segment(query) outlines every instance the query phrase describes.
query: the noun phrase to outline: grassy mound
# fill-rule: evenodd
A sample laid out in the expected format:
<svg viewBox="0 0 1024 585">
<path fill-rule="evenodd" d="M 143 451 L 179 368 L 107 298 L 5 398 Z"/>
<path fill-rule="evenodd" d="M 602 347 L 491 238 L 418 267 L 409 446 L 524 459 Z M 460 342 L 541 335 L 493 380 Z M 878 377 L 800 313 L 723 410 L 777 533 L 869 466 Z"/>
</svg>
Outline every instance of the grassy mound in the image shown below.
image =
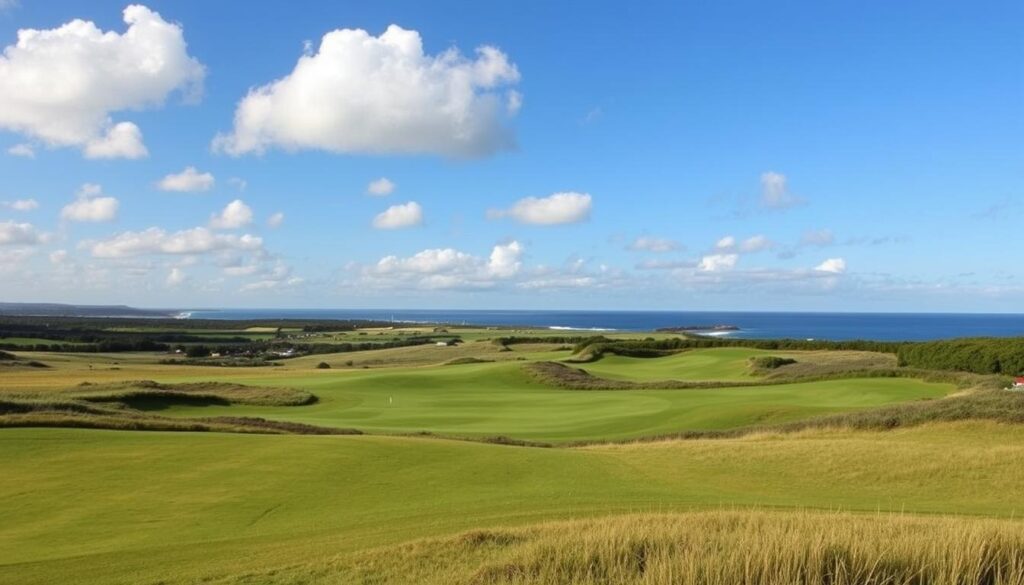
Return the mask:
<svg viewBox="0 0 1024 585">
<path fill-rule="evenodd" d="M 861 378 L 914 378 L 937 383 L 951 383 L 962 389 L 976 388 L 991 389 L 1005 388 L 1008 383 L 1004 377 L 993 375 L 986 376 L 968 373 L 933 371 L 910 368 L 895 368 L 871 367 L 860 369 L 843 369 L 825 368 L 783 371 L 803 365 L 799 363 L 785 364 L 774 369 L 774 373 L 766 376 L 744 380 L 682 380 L 672 379 L 635 381 L 616 378 L 608 378 L 592 374 L 589 370 L 558 362 L 540 361 L 523 365 L 524 371 L 537 381 L 564 389 L 579 390 L 632 390 L 655 389 L 705 389 L 754 387 Z"/>
<path fill-rule="evenodd" d="M 476 364 L 493 362 L 495 360 L 477 358 L 471 356 L 462 357 L 456 358 L 447 361 L 442 365 L 459 365 Z"/>
<path fill-rule="evenodd" d="M 218 405 L 297 406 L 315 403 L 317 397 L 305 391 L 288 388 L 273 388 L 216 382 L 164 384 L 146 380 L 97 385 L 85 383 L 68 390 L 45 394 L 10 393 L 0 394 L 0 427 L 62 427 L 131 430 L 240 432 L 316 434 L 353 434 L 359 431 L 342 428 L 326 428 L 301 423 L 270 421 L 256 417 L 207 417 L 188 419 L 165 417 L 146 412 L 183 404 L 195 406 Z"/>
<path fill-rule="evenodd" d="M 48 368 L 49 366 L 43 362 L 32 360 L 28 361 L 20 358 L 16 355 L 5 351 L 0 350 L 0 366 L 7 368 Z"/>
<path fill-rule="evenodd" d="M 632 515 L 582 521 L 549 523 L 526 528 L 467 532 L 454 537 L 424 541 L 372 551 L 330 566 L 305 567 L 228 582 L 358 584 L 394 583 L 488 585 L 567 584 L 575 585 L 734 584 L 762 585 L 789 584 L 862 585 L 866 584 L 1005 585 L 1024 583 L 1024 533 L 1019 522 L 972 519 L 878 515 L 864 516 L 836 513 L 730 511 L 661 515 Z"/>
<path fill-rule="evenodd" d="M 306 391 L 292 388 L 278 387 L 249 386 L 235 383 L 211 382 L 164 384 L 148 380 L 137 380 L 98 385 L 92 384 L 83 384 L 61 393 L 62 396 L 92 402 L 118 402 L 127 404 L 164 401 L 197 404 L 207 402 L 213 404 L 238 404 L 264 406 L 298 406 L 316 403 L 316 396 Z"/>
</svg>

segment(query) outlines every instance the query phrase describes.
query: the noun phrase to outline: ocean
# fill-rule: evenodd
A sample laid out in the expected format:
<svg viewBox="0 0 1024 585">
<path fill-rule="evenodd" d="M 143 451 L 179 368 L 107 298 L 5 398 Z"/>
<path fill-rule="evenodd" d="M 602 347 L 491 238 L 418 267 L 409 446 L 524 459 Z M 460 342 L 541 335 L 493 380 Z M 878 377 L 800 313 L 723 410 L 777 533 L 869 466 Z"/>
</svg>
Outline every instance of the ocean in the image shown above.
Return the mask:
<svg viewBox="0 0 1024 585">
<path fill-rule="evenodd" d="M 207 309 L 184 312 L 183 317 L 211 319 L 364 319 L 401 322 L 536 327 L 574 331 L 647 331 L 667 327 L 730 325 L 738 327 L 738 331 L 718 332 L 714 334 L 746 338 L 779 338 L 845 340 L 858 339 L 891 341 L 906 340 L 927 340 L 958 337 L 991 336 L 1024 336 L 1024 314 L 830 313 L 764 312 L 592 311 L 458 310 L 323 309 Z"/>
</svg>

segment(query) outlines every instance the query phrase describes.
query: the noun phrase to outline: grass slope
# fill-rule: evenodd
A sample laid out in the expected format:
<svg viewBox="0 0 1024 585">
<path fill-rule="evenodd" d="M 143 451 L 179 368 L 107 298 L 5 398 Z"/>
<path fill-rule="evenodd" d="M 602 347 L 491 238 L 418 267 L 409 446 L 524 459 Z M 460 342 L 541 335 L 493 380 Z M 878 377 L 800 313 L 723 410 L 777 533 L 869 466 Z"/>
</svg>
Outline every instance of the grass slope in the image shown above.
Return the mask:
<svg viewBox="0 0 1024 585">
<path fill-rule="evenodd" d="M 219 578 L 291 565 L 330 562 L 336 555 L 399 542 L 471 529 L 621 512 L 745 506 L 898 511 L 1019 516 L 1019 487 L 1024 481 L 1024 428 L 973 423 L 922 427 L 881 433 L 839 431 L 565 449 L 518 448 L 420 438 L 143 433 L 62 429 L 11 429 L 0 431 L 0 500 L 0 583 L 144 583 Z"/>
</svg>

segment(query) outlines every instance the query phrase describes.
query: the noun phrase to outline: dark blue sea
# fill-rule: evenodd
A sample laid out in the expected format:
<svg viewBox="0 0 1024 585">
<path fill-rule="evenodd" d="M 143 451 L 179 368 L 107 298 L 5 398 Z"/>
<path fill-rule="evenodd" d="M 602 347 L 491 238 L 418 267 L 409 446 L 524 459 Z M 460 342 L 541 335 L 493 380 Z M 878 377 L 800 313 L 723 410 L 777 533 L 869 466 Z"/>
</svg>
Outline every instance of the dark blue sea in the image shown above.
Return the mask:
<svg viewBox="0 0 1024 585">
<path fill-rule="evenodd" d="M 1024 336 L 1024 314 L 787 313 L 783 312 L 680 312 L 658 311 L 557 311 L 479 310 L 296 309 L 225 309 L 221 310 L 197 310 L 182 314 L 191 318 L 224 319 L 364 319 L 401 322 L 536 327 L 571 330 L 647 331 L 667 327 L 730 325 L 738 327 L 738 331 L 718 333 L 734 337 L 845 340 L 857 339 L 878 340 L 926 340 L 959 337 L 990 336 Z"/>
</svg>

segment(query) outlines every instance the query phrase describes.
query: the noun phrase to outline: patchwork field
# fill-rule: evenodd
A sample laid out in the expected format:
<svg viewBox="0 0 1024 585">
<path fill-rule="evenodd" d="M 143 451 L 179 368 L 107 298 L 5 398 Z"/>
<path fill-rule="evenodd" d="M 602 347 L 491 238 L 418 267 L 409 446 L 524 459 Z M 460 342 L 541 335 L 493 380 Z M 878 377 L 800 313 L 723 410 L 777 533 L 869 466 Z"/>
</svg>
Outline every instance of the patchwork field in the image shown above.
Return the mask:
<svg viewBox="0 0 1024 585">
<path fill-rule="evenodd" d="M 1017 396 L 971 386 L 983 378 L 913 375 L 893 377 L 893 356 L 861 351 L 772 351 L 735 347 L 692 350 L 644 358 L 608 354 L 590 363 L 573 363 L 571 347 L 561 343 L 496 344 L 483 337 L 455 346 L 426 345 L 299 357 L 261 368 L 162 364 L 160 354 L 137 352 L 102 354 L 18 352 L 2 372 L 0 415 L 0 430 L 0 583 L 602 583 L 735 582 L 736 569 L 770 553 L 742 544 L 747 553 L 714 563 L 708 550 L 677 545 L 697 532 L 716 534 L 722 545 L 750 542 L 751 532 L 787 525 L 797 532 L 762 542 L 785 567 L 822 566 L 822 555 L 847 551 L 830 561 L 847 573 L 830 583 L 855 583 L 889 553 L 880 583 L 929 570 L 938 582 L 952 573 L 936 560 L 962 553 L 961 564 L 1008 577 L 982 583 L 1018 583 L 1024 556 L 1016 555 L 1020 486 L 1024 481 L 1024 425 L 1013 424 Z M 640 389 L 570 389 L 531 374 L 530 366 L 552 362 L 599 380 L 644 382 Z M 944 552 L 923 534 L 959 535 L 973 543 L 1001 543 L 998 555 L 967 546 Z M 841 416 L 877 416 L 890 431 L 855 430 Z M 661 435 L 736 430 L 731 437 L 656 441 Z M 171 432 L 93 428 L 176 428 L 199 423 L 220 432 Z M 753 366 L 751 359 L 770 356 L 796 360 L 769 372 Z M 904 543 L 886 550 L 862 544 L 869 533 Z M 752 583 L 790 583 L 779 573 L 762 572 Z M 780 425 L 840 417 L 804 431 Z M 681 581 L 684 567 L 718 579 Z M 333 428 L 363 432 L 361 436 L 323 435 Z M 848 528 L 820 532 L 823 521 Z M 691 382 L 714 386 L 657 388 Z"/>
</svg>

